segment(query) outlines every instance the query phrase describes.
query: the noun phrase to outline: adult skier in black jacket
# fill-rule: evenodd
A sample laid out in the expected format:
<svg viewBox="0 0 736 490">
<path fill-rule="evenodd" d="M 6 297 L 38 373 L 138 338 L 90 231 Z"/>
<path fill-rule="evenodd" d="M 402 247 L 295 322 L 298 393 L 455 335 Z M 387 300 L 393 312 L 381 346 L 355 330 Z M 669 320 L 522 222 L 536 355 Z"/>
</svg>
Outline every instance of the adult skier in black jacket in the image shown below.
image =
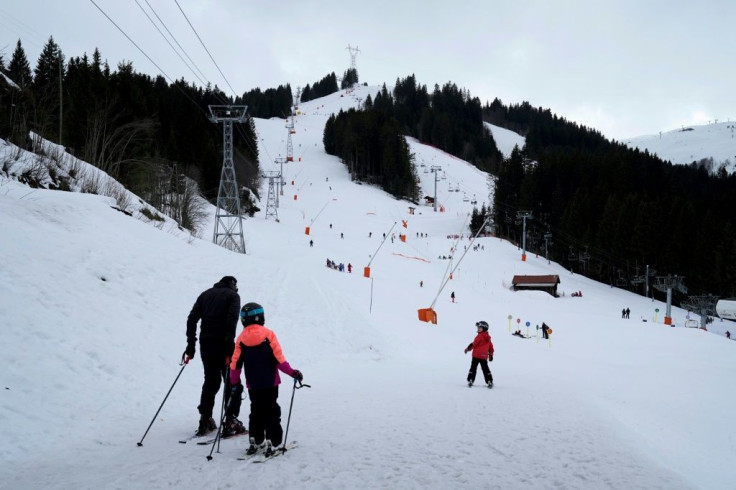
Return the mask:
<svg viewBox="0 0 736 490">
<path fill-rule="evenodd" d="M 195 356 L 197 336 L 197 324 L 201 320 L 199 343 L 204 372 L 204 379 L 199 406 L 200 419 L 196 435 L 204 435 L 216 428 L 212 413 L 216 395 L 219 390 L 221 379 L 228 384 L 228 367 L 232 355 L 236 330 L 240 309 L 240 298 L 238 294 L 237 281 L 235 277 L 225 276 L 211 288 L 200 294 L 193 306 L 187 320 L 187 347 L 185 353 L 187 362 Z M 224 390 L 225 402 L 228 407 L 226 423 L 222 434 L 226 436 L 246 431 L 243 425 L 237 418 L 240 411 L 242 388 L 231 395 L 230 390 Z M 232 401 L 227 403 L 232 395 Z"/>
</svg>

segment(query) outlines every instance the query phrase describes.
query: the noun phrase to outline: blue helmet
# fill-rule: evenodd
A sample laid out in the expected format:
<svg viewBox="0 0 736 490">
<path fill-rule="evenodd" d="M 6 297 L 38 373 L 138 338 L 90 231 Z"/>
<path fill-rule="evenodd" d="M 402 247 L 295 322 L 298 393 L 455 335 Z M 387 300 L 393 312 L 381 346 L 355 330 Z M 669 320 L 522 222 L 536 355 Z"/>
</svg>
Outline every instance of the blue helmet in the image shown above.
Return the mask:
<svg viewBox="0 0 736 490">
<path fill-rule="evenodd" d="M 241 322 L 244 327 L 253 324 L 265 325 L 265 319 L 264 310 L 262 306 L 253 302 L 251 302 L 244 305 L 241 309 L 240 316 Z"/>
</svg>

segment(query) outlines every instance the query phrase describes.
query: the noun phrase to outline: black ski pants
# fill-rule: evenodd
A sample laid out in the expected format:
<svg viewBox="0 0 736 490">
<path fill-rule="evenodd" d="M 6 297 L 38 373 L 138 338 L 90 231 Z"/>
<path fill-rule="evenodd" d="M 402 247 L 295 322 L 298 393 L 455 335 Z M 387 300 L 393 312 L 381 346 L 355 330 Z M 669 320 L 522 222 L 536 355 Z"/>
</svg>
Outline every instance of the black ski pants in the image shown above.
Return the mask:
<svg viewBox="0 0 736 490">
<path fill-rule="evenodd" d="M 270 440 L 273 446 L 277 446 L 281 445 L 283 438 L 283 431 L 281 425 L 281 409 L 277 402 L 278 396 L 278 386 L 262 389 L 249 389 L 249 395 L 251 402 L 251 407 L 249 419 L 249 433 L 250 437 L 254 438 L 256 444 L 261 444 L 266 439 Z"/>
<path fill-rule="evenodd" d="M 467 380 L 469 382 L 474 382 L 476 377 L 478 365 L 480 365 L 481 369 L 483 373 L 485 382 L 492 381 L 493 379 L 492 375 L 489 368 L 488 363 L 486 359 L 472 358 L 471 365 Z"/>
<path fill-rule="evenodd" d="M 240 411 L 242 387 L 237 393 L 228 406 L 230 396 L 229 383 L 229 369 L 225 362 L 227 358 L 232 355 L 231 348 L 232 344 L 229 342 L 203 340 L 205 341 L 200 341 L 200 352 L 204 369 L 204 381 L 201 394 L 200 403 L 198 407 L 199 413 L 204 416 L 211 417 L 212 415 L 216 395 L 219 390 L 221 382 L 224 382 L 225 389 L 224 393 L 225 399 L 225 404 L 229 407 L 227 415 L 238 416 Z"/>
</svg>

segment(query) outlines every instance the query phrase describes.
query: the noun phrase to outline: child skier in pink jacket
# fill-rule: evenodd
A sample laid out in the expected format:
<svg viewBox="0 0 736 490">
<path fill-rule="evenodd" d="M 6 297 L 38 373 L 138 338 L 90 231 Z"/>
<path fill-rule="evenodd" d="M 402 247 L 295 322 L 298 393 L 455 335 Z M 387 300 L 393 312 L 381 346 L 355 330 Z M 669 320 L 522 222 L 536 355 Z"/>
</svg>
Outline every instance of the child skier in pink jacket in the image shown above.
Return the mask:
<svg viewBox="0 0 736 490">
<path fill-rule="evenodd" d="M 478 332 L 473 342 L 466 347 L 465 353 L 472 351 L 472 358 L 470 370 L 467 378 L 468 386 L 471 387 L 475 381 L 478 365 L 480 364 L 484 377 L 486 383 L 489 388 L 493 388 L 493 378 L 487 363 L 489 361 L 493 362 L 493 357 L 494 349 L 491 338 L 488 332 L 489 326 L 487 322 L 480 321 L 475 324 Z"/>
</svg>

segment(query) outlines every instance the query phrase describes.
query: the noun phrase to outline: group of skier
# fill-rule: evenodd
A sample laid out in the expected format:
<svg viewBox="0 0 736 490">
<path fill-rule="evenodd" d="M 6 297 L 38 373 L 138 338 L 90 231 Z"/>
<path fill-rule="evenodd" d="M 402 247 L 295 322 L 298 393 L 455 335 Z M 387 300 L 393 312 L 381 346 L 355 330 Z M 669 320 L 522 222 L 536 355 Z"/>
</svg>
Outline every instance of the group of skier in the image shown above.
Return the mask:
<svg viewBox="0 0 736 490">
<path fill-rule="evenodd" d="M 204 377 L 198 409 L 200 416 L 196 436 L 204 436 L 217 429 L 213 414 L 216 395 L 224 381 L 224 421 L 220 432 L 223 438 L 248 432 L 251 444 L 245 454 L 253 454 L 262 449 L 267 456 L 282 444 L 281 409 L 278 403 L 278 388 L 281 382 L 279 371 L 301 383 L 303 376 L 300 371 L 292 368 L 284 355 L 276 334 L 265 326 L 265 312 L 261 305 L 250 301 L 241 307 L 236 277 L 226 276 L 198 296 L 188 316 L 186 329 L 187 345 L 184 355 L 186 364 L 194 358 L 198 339 L 204 373 Z M 472 352 L 472 359 L 467 378 L 468 386 L 473 386 L 479 365 L 487 387 L 493 388 L 493 378 L 487 362 L 493 361 L 494 349 L 487 322 L 479 320 L 476 324 L 477 336 L 465 349 L 465 353 Z M 251 402 L 247 429 L 238 418 L 244 389 L 240 379 L 241 371 L 244 371 L 246 388 Z M 244 328 L 236 338 L 238 318 Z"/>
<path fill-rule="evenodd" d="M 212 287 L 200 294 L 193 306 L 187 319 L 185 360 L 186 364 L 195 357 L 197 338 L 197 326 L 201 320 L 199 340 L 200 354 L 204 370 L 204 378 L 198 410 L 200 417 L 196 436 L 203 436 L 216 429 L 217 425 L 212 416 L 216 395 L 223 380 L 225 387 L 224 395 L 225 415 L 221 436 L 227 437 L 246 432 L 246 428 L 238 418 L 241 406 L 241 397 L 244 389 L 240 379 L 241 370 L 244 371 L 246 386 L 251 401 L 248 428 L 250 443 L 247 453 L 252 454 L 262 449 L 267 456 L 282 443 L 281 410 L 277 402 L 280 379 L 278 370 L 300 382 L 304 378 L 300 371 L 292 368 L 284 356 L 276 334 L 265 326 L 264 307 L 251 301 L 241 307 L 236 278 L 232 276 L 225 276 Z M 242 332 L 236 337 L 238 317 L 243 327 Z"/>
</svg>

